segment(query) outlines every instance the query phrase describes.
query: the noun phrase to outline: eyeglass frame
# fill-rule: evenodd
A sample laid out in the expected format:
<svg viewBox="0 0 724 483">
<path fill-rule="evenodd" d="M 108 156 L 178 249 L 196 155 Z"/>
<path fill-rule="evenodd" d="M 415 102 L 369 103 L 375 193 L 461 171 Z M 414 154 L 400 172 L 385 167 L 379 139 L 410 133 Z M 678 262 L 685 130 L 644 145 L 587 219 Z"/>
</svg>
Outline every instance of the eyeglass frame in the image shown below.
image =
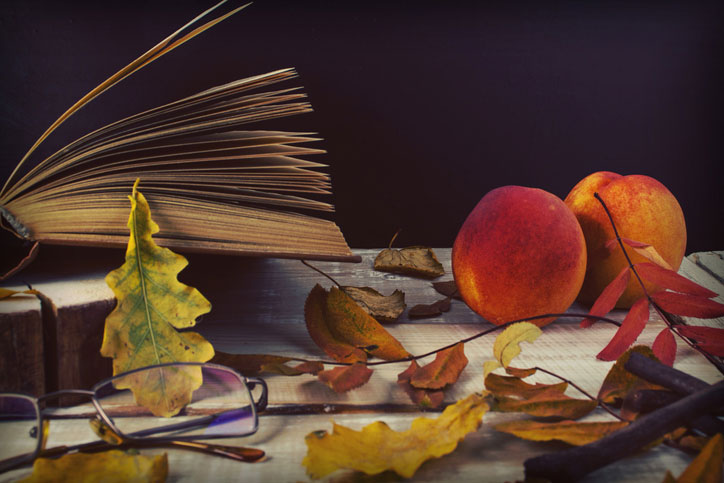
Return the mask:
<svg viewBox="0 0 724 483">
<path fill-rule="evenodd" d="M 128 442 L 141 442 L 188 441 L 225 438 L 244 437 L 252 435 L 259 429 L 258 414 L 266 409 L 268 402 L 268 386 L 262 378 L 244 376 L 232 368 L 218 364 L 206 362 L 170 362 L 138 368 L 103 379 L 87 390 L 81 389 L 63 389 L 55 391 L 36 397 L 28 394 L 18 393 L 0 393 L 0 398 L 9 396 L 23 398 L 33 403 L 36 414 L 37 427 L 39 432 L 35 449 L 31 452 L 6 459 L 0 462 L 8 463 L 6 468 L 0 465 L 0 474 L 20 467 L 36 460 L 43 451 L 50 451 L 54 448 L 45 449 L 44 422 L 49 419 L 44 417 L 40 405 L 42 401 L 56 397 L 66 395 L 89 396 L 97 416 L 101 418 L 102 424 L 118 435 L 122 436 Z M 146 435 L 166 431 L 202 426 L 205 422 L 203 417 L 185 422 L 151 428 L 128 434 L 119 429 L 97 400 L 96 395 L 98 389 L 115 380 L 138 372 L 171 366 L 182 366 L 218 369 L 234 374 L 247 390 L 251 403 L 252 415 L 254 422 L 254 429 L 248 433 L 231 435 L 225 434 L 217 434 L 186 436 L 181 435 L 173 436 L 147 437 Z M 100 440 L 93 442 L 61 447 L 64 453 L 97 446 L 106 441 Z M 258 385 L 262 387 L 262 393 L 256 402 L 251 392 Z M 208 415 L 209 422 L 219 415 Z M 109 449 L 116 447 L 112 444 L 106 443 Z"/>
</svg>

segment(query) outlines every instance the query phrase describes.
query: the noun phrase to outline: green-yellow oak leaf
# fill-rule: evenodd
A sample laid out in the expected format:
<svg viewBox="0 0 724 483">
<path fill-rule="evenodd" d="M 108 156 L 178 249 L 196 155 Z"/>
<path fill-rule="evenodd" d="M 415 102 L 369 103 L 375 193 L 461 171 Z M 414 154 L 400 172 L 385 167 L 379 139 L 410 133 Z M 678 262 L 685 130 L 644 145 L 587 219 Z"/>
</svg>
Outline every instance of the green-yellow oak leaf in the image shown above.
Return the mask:
<svg viewBox="0 0 724 483">
<path fill-rule="evenodd" d="M 199 291 L 177 281 L 177 275 L 188 263 L 186 259 L 168 249 L 157 246 L 151 236 L 159 231 L 158 225 L 152 220 L 149 206 L 145 198 L 137 189 L 138 179 L 130 196 L 131 208 L 128 224 L 130 236 L 124 265 L 106 275 L 106 281 L 118 300 L 116 307 L 106 320 L 101 355 L 113 358 L 113 373 L 117 374 L 141 367 L 171 362 L 206 362 L 214 356 L 214 348 L 200 334 L 193 332 L 180 332 L 176 330 L 194 326 L 197 317 L 210 311 L 211 304 Z M 181 371 L 156 370 L 149 379 L 127 378 L 116 382 L 116 388 L 131 388 L 138 403 L 142 404 L 158 416 L 173 416 L 190 401 L 192 392 L 202 383 L 201 368 L 188 367 Z"/>
</svg>

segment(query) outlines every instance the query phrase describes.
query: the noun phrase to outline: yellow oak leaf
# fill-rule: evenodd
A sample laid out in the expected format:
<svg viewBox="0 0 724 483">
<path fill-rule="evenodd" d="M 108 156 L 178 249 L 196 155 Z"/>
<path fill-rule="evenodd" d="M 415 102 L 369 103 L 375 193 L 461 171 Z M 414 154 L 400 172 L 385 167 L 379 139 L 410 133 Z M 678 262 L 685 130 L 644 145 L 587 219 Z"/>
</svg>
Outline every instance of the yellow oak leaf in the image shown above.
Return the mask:
<svg viewBox="0 0 724 483">
<path fill-rule="evenodd" d="M 193 332 L 180 332 L 176 330 L 194 326 L 197 317 L 211 310 L 210 303 L 199 291 L 177 281 L 177 275 L 187 264 L 186 259 L 168 249 L 157 246 L 151 236 L 160 229 L 151 218 L 150 208 L 145 198 L 137 189 L 138 179 L 133 188 L 129 221 L 130 236 L 124 265 L 106 275 L 106 282 L 113 291 L 117 300 L 116 309 L 106 318 L 101 355 L 113 358 L 113 373 L 117 374 L 141 367 L 170 362 L 206 362 L 214 356 L 214 348 L 200 334 Z M 191 393 L 202 384 L 201 367 L 188 367 L 181 371 L 163 370 L 155 371 L 151 379 L 146 380 L 130 377 L 117 381 L 115 385 L 118 389 L 131 389 L 137 401 L 158 416 L 171 416 L 179 412 L 191 399 Z"/>
<path fill-rule="evenodd" d="M 112 450 L 99 453 L 79 453 L 67 454 L 57 459 L 49 458 L 39 458 L 34 462 L 32 475 L 20 481 L 24 483 L 58 483 L 71 481 L 81 483 L 101 482 L 108 483 L 158 483 L 165 482 L 168 474 L 168 463 L 166 453 L 155 456 L 147 456 L 136 454 L 130 454 L 120 450 Z"/>
<path fill-rule="evenodd" d="M 17 295 L 37 295 L 40 293 L 35 290 L 27 289 L 29 290 L 18 291 L 10 289 L 4 288 L 0 288 L 0 300 L 11 297 Z"/>
<path fill-rule="evenodd" d="M 555 422 L 542 422 L 531 420 L 516 420 L 495 425 L 496 430 L 514 435 L 525 440 L 536 441 L 545 441 L 556 440 L 565 442 L 569 444 L 578 446 L 587 444 L 625 427 L 628 423 L 619 421 L 609 422 L 579 422 L 567 420 Z"/>
<path fill-rule="evenodd" d="M 408 431 L 393 431 L 386 423 L 378 421 L 366 426 L 360 432 L 334 423 L 333 432 L 319 431 L 308 434 L 305 439 L 308 449 L 307 454 L 302 463 L 312 478 L 321 478 L 339 469 L 351 469 L 374 475 L 390 470 L 405 478 L 411 478 L 420 466 L 429 459 L 443 456 L 452 452 L 467 434 L 478 429 L 482 422 L 483 416 L 489 408 L 484 396 L 479 394 L 474 394 L 447 407 L 436 419 L 422 417 L 414 419 Z"/>
</svg>

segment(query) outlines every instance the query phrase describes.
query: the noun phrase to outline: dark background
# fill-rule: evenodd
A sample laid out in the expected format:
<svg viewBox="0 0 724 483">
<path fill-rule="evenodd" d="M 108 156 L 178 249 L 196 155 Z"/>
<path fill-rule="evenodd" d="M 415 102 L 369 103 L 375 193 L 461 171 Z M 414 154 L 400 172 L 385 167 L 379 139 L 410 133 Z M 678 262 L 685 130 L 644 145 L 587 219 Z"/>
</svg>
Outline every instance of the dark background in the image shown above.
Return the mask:
<svg viewBox="0 0 724 483">
<path fill-rule="evenodd" d="M 335 218 L 352 247 L 384 247 L 397 229 L 403 229 L 396 245 L 450 246 L 469 211 L 488 190 L 509 184 L 540 187 L 563 198 L 578 180 L 595 171 L 607 170 L 625 174 L 646 174 L 659 180 L 673 192 L 684 209 L 689 235 L 687 252 L 724 249 L 722 174 L 724 95 L 724 28 L 722 2 L 568 2 L 544 3 L 260 1 L 147 67 L 91 103 L 48 140 L 45 152 L 116 119 L 232 80 L 285 67 L 295 67 L 316 112 L 259 127 L 310 130 L 320 133 L 333 179 Z M 4 180 L 29 146 L 65 109 L 93 87 L 210 5 L 213 1 L 69 2 L 5 0 L 0 7 L 0 114 L 0 179 Z"/>
</svg>

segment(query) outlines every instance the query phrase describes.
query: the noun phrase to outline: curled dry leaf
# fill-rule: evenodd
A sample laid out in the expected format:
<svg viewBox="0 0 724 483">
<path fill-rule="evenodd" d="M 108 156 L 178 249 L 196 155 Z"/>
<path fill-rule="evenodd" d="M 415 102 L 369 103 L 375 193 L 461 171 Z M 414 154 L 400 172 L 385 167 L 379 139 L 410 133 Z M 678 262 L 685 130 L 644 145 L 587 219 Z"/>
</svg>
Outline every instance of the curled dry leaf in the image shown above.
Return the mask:
<svg viewBox="0 0 724 483">
<path fill-rule="evenodd" d="M 420 368 L 413 373 L 410 380 L 411 385 L 416 388 L 427 389 L 441 389 L 448 385 L 455 383 L 469 361 L 464 354 L 464 344 L 460 342 L 453 346 L 437 353 L 434 361 Z"/>
<path fill-rule="evenodd" d="M 444 268 L 437 258 L 433 250 L 428 247 L 414 246 L 400 249 L 394 249 L 388 248 L 381 251 L 377 256 L 374 262 L 374 266 L 375 270 L 416 276 L 427 278 L 437 278 L 445 273 Z"/>
<path fill-rule="evenodd" d="M 488 408 L 488 404 L 483 396 L 474 394 L 447 407 L 437 418 L 416 418 L 407 431 L 395 431 L 382 421 L 375 422 L 358 431 L 334 423 L 333 432 L 319 431 L 308 434 L 305 439 L 308 450 L 302 463 L 312 478 L 322 478 L 339 469 L 351 469 L 374 475 L 390 470 L 405 478 L 411 478 L 422 464 L 429 459 L 438 458 L 453 451 L 461 440 L 469 433 L 478 429 Z"/>
<path fill-rule="evenodd" d="M 527 399 L 534 397 L 541 393 L 549 391 L 557 392 L 563 394 L 568 387 L 568 383 L 564 382 L 553 384 L 541 384 L 543 383 L 530 384 L 523 381 L 517 377 L 511 377 L 494 374 L 490 374 L 485 377 L 485 388 L 496 396 L 516 396 L 520 398 Z"/>
<path fill-rule="evenodd" d="M 511 361 L 521 352 L 520 343 L 525 341 L 532 342 L 536 340 L 542 333 L 541 329 L 537 326 L 528 322 L 520 322 L 507 327 L 502 333 L 497 336 L 493 347 L 494 361 L 486 361 L 484 364 L 484 377 L 494 370 L 500 367 L 508 368 Z"/>
<path fill-rule="evenodd" d="M 581 422 L 566 420 L 555 422 L 540 422 L 532 420 L 519 420 L 499 424 L 493 427 L 499 431 L 514 435 L 520 438 L 531 441 L 545 441 L 558 440 L 576 446 L 587 444 L 597 440 L 626 426 L 627 422 Z"/>
<path fill-rule="evenodd" d="M 39 458 L 34 462 L 32 475 L 20 481 L 27 483 L 74 481 L 101 481 L 105 483 L 146 482 L 153 483 L 160 483 L 166 481 L 168 473 L 168 463 L 166 453 L 155 456 L 148 456 L 137 454 L 132 454 L 119 450 L 111 450 L 98 453 L 70 453 L 56 459 L 50 458 Z"/>
<path fill-rule="evenodd" d="M 444 312 L 448 312 L 451 307 L 451 300 L 449 297 L 437 301 L 431 304 L 419 304 L 412 307 L 408 313 L 409 318 L 425 318 L 439 316 Z"/>
<path fill-rule="evenodd" d="M 406 307 L 405 300 L 405 295 L 401 290 L 396 290 L 390 295 L 386 296 L 374 289 L 369 287 L 360 287 L 342 286 L 342 290 L 360 306 L 364 310 L 379 322 L 384 323 L 388 323 L 395 322 L 404 311 Z"/>
<path fill-rule="evenodd" d="M 463 300 L 458 290 L 455 280 L 451 280 L 447 281 L 433 282 L 432 284 L 433 288 L 439 293 L 447 297 L 459 300 Z"/>
<path fill-rule="evenodd" d="M 438 407 L 443 403 L 444 395 L 442 389 L 424 389 L 414 387 L 410 382 L 413 375 L 421 368 L 417 362 L 413 360 L 408 368 L 398 375 L 398 384 L 405 392 L 411 400 L 415 404 L 422 408 L 432 409 Z"/>
<path fill-rule="evenodd" d="M 318 379 L 338 393 L 343 393 L 363 385 L 368 382 L 373 372 L 363 363 L 358 362 L 349 366 L 341 366 L 328 370 L 324 370 L 318 373 Z"/>
<path fill-rule="evenodd" d="M 176 330 L 194 326 L 197 317 L 210 311 L 211 305 L 199 291 L 178 281 L 177 275 L 188 264 L 186 259 L 166 248 L 158 247 L 151 236 L 159 231 L 159 227 L 151 218 L 150 208 L 145 198 L 137 189 L 138 179 L 130 196 L 131 210 L 128 222 L 130 233 L 125 262 L 121 267 L 109 273 L 105 280 L 117 299 L 117 305 L 105 321 L 101 355 L 113 358 L 113 373 L 117 374 L 141 367 L 170 362 L 206 362 L 214 356 L 214 348 L 199 333 Z M 138 403 L 152 411 L 155 415 L 168 417 L 178 413 L 191 399 L 192 392 L 202 384 L 201 367 L 195 367 L 172 374 L 170 370 L 158 371 L 155 377 L 164 378 L 164 384 L 152 385 L 154 381 L 131 377 L 116 382 L 116 388 L 131 388 Z"/>
</svg>

